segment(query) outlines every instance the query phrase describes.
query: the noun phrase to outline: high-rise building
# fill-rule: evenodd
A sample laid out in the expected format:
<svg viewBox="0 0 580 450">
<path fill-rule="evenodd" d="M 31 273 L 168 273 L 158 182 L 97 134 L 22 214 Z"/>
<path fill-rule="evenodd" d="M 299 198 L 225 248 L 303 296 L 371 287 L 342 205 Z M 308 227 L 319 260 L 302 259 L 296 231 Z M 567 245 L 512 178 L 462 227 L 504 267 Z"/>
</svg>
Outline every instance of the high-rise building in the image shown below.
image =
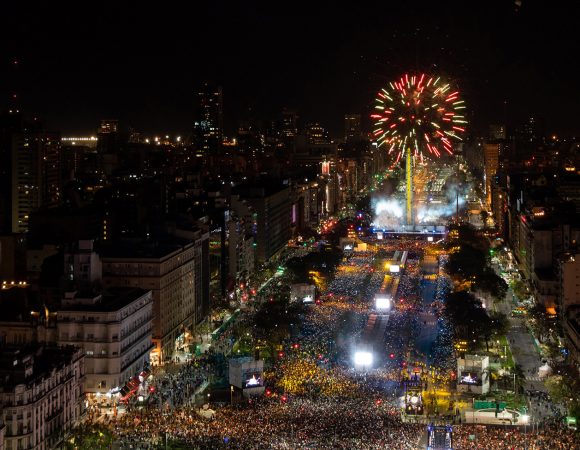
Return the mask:
<svg viewBox="0 0 580 450">
<path fill-rule="evenodd" d="M 345 142 L 357 142 L 362 139 L 361 116 L 360 114 L 347 114 L 344 119 L 345 131 Z"/>
<path fill-rule="evenodd" d="M 221 87 L 212 88 L 206 83 L 198 94 L 198 118 L 194 126 L 198 143 L 203 154 L 211 154 L 220 150 L 223 138 L 223 95 Z"/>
<path fill-rule="evenodd" d="M 44 132 L 41 126 L 37 121 L 26 122 L 19 113 L 0 116 L 0 232 L 7 233 L 22 233 L 28 231 L 28 221 L 31 213 L 41 207 L 53 207 L 60 203 L 62 194 L 61 181 L 61 151 L 60 138 L 57 134 Z"/>
<path fill-rule="evenodd" d="M 255 226 L 256 246 L 256 258 L 258 263 L 264 263 L 286 246 L 290 237 L 291 213 L 290 188 L 284 185 L 264 181 L 254 185 L 240 186 L 237 190 L 240 198 L 248 203 L 256 214 L 257 221 Z"/>
<path fill-rule="evenodd" d="M 306 128 L 306 135 L 308 144 L 317 145 L 326 145 L 331 143 L 328 131 L 318 123 L 309 123 Z"/>
<path fill-rule="evenodd" d="M 501 124 L 493 124 L 489 126 L 489 139 L 493 141 L 504 140 L 507 138 L 506 128 L 505 125 Z"/>
<path fill-rule="evenodd" d="M 105 287 L 116 286 L 138 287 L 152 291 L 153 305 L 153 340 L 155 347 L 151 355 L 151 362 L 156 365 L 174 357 L 176 352 L 187 352 L 196 326 L 204 320 L 209 312 L 209 234 L 199 231 L 190 233 L 195 239 L 166 238 L 163 242 L 134 243 L 122 241 L 108 246 L 100 250 L 103 263 L 103 283 Z"/>
<path fill-rule="evenodd" d="M 280 125 L 280 130 L 283 140 L 287 141 L 292 139 L 296 136 L 298 131 L 297 126 L 297 114 L 293 111 L 285 109 L 282 112 L 282 117 Z"/>
<path fill-rule="evenodd" d="M 492 204 L 492 191 L 491 187 L 499 167 L 500 148 L 502 144 L 496 143 L 483 143 L 484 155 L 484 166 L 485 188 L 486 202 L 489 208 Z"/>
<path fill-rule="evenodd" d="M 12 145 L 13 135 L 22 129 L 22 118 L 20 114 L 15 114 L 5 113 L 0 116 L 0 233 L 12 233 L 12 158 L 13 154 L 12 149 Z"/>
<path fill-rule="evenodd" d="M 118 120 L 112 119 L 102 119 L 98 129 L 97 136 L 97 149 L 99 153 L 115 153 L 118 149 L 119 143 L 119 139 Z"/>
</svg>

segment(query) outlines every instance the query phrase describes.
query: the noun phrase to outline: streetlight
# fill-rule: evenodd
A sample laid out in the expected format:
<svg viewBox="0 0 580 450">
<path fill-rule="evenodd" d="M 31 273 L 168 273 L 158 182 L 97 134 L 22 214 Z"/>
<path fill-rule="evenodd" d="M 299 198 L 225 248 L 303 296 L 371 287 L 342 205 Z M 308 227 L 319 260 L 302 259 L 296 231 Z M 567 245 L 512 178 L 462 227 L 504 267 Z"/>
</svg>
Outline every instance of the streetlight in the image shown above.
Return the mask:
<svg viewBox="0 0 580 450">
<path fill-rule="evenodd" d="M 521 416 L 521 418 L 524 424 L 524 450 L 527 450 L 527 425 L 529 421 L 530 417 L 529 415 L 525 414 Z"/>
</svg>

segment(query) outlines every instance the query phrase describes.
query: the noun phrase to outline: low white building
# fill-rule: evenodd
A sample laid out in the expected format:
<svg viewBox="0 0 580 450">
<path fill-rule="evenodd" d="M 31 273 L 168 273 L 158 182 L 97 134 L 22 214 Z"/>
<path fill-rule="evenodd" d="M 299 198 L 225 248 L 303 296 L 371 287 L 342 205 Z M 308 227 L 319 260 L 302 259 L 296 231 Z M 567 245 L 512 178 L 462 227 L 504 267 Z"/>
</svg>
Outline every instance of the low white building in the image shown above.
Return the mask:
<svg viewBox="0 0 580 450">
<path fill-rule="evenodd" d="M 457 358 L 457 392 L 468 392 L 476 394 L 485 394 L 489 392 L 490 388 L 489 360 L 489 356 L 468 355 L 466 354 L 464 358 Z"/>
<path fill-rule="evenodd" d="M 82 399 L 84 375 L 84 355 L 81 349 L 71 347 L 44 346 L 36 344 L 24 347 L 7 347 L 0 351 L 0 423 L 4 422 L 4 430 L 0 424 L 0 449 L 9 450 L 27 449 L 42 450 L 57 448 L 85 411 Z"/>
<path fill-rule="evenodd" d="M 316 295 L 316 287 L 313 285 L 305 283 L 297 283 L 291 285 L 291 293 L 290 298 L 291 302 L 301 302 L 305 304 L 312 303 L 315 301 Z"/>
<path fill-rule="evenodd" d="M 229 381 L 232 391 L 236 388 L 241 391 L 244 396 L 247 397 L 255 395 L 263 394 L 265 389 L 263 377 L 264 367 L 264 360 L 256 360 L 250 357 L 230 358 L 229 365 Z"/>
<path fill-rule="evenodd" d="M 151 291 L 135 288 L 109 288 L 101 294 L 87 298 L 79 298 L 75 292 L 67 293 L 58 312 L 57 331 L 57 340 L 60 345 L 68 344 L 82 347 L 86 357 L 86 376 L 85 391 L 89 394 L 105 394 L 114 389 L 123 387 L 129 379 L 139 374 L 149 363 L 149 354 L 153 348 L 152 333 L 153 302 Z"/>
</svg>

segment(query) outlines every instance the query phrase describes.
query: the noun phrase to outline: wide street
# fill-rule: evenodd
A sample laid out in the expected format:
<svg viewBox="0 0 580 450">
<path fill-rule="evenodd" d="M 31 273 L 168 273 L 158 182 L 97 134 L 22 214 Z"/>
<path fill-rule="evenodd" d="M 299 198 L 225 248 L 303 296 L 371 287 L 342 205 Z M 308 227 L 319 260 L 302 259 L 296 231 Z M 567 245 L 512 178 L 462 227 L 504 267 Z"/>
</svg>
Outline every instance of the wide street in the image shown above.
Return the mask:
<svg viewBox="0 0 580 450">
<path fill-rule="evenodd" d="M 431 422 L 453 424 L 460 444 L 453 448 L 483 448 L 469 446 L 470 436 L 477 435 L 482 442 L 487 440 L 500 450 L 504 437 L 515 443 L 524 442 L 522 430 L 517 427 L 511 428 L 501 437 L 492 430 L 458 423 L 460 410 L 471 400 L 455 394 L 451 376 L 456 367 L 451 328 L 441 310 L 450 282 L 438 263 L 439 259 L 428 249 L 434 244 L 413 239 L 389 238 L 381 241 L 366 237 L 367 250 L 345 252 L 335 271 L 324 281 L 317 272 L 316 278 L 324 288 L 320 291 L 319 302 L 305 305 L 299 321 L 283 344 L 277 359 L 267 361 L 265 395 L 254 398 L 251 404 L 239 403 L 231 406 L 214 400 L 208 390 L 208 410 L 198 410 L 183 393 L 184 377 L 194 376 L 195 386 L 204 382 L 211 370 L 211 359 L 200 365 L 188 366 L 175 374 L 152 380 L 156 402 L 133 406 L 117 419 L 108 418 L 120 448 L 146 448 L 153 443 L 161 444 L 167 435 L 170 442 L 180 442 L 191 448 L 249 448 L 296 449 L 300 448 L 415 449 L 425 448 L 427 440 L 426 425 Z M 519 319 L 511 318 L 508 336 L 514 357 L 526 372 L 528 389 L 543 389 L 542 383 L 533 378 L 540 362 L 531 337 Z M 531 426 L 551 417 L 551 406 L 543 398 L 531 398 Z M 404 381 L 416 375 L 421 380 L 417 398 L 411 402 L 411 395 L 405 396 Z M 262 287 L 264 303 L 275 301 L 278 283 L 270 282 Z M 377 310 L 376 298 L 388 293 L 392 306 L 387 310 Z M 397 273 L 389 269 L 405 250 L 409 255 Z M 546 429 L 526 430 L 525 436 L 543 438 Z M 371 353 L 371 359 L 361 363 L 356 354 L 361 351 Z M 508 301 L 496 303 L 499 310 L 509 312 Z"/>
</svg>

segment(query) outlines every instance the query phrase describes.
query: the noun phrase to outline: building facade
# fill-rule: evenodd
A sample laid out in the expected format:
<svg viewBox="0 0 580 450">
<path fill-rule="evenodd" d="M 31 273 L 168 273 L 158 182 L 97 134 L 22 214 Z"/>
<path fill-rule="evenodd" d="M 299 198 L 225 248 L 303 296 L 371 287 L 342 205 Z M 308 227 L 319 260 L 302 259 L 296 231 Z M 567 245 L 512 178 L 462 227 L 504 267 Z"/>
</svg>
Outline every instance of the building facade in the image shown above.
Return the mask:
<svg viewBox="0 0 580 450">
<path fill-rule="evenodd" d="M 241 188 L 239 192 L 241 198 L 249 204 L 256 213 L 257 220 L 256 241 L 256 258 L 258 264 L 263 264 L 286 246 L 290 238 L 291 213 L 290 190 L 288 186 L 265 185 L 263 186 L 250 186 Z"/>
<path fill-rule="evenodd" d="M 12 136 L 12 173 L 11 194 L 12 216 L 12 233 L 22 233 L 28 231 L 28 223 L 30 215 L 40 207 L 53 207 L 59 204 L 61 196 L 60 137 L 54 134 L 39 132 L 28 132 L 25 130 Z"/>
<path fill-rule="evenodd" d="M 0 409 L 5 426 L 4 433 L 4 450 L 30 449 L 35 450 L 44 450 L 57 448 L 61 445 L 67 434 L 80 419 L 84 411 L 84 404 L 82 400 L 84 377 L 84 355 L 82 350 L 74 347 L 58 347 L 35 346 L 31 347 L 5 348 L 0 352 Z"/>
<path fill-rule="evenodd" d="M 198 144 L 201 148 L 202 154 L 208 155 L 220 150 L 223 138 L 223 97 L 222 88 L 218 87 L 213 89 L 206 83 L 198 93 L 198 119 L 195 123 L 195 129 L 198 140 Z"/>
<path fill-rule="evenodd" d="M 123 386 L 125 382 L 149 366 L 149 354 L 153 348 L 152 339 L 152 323 L 153 309 L 151 292 L 136 288 L 114 288 L 103 294 L 88 298 L 79 298 L 75 292 L 66 293 L 62 307 L 58 310 L 57 338 L 59 345 L 75 345 L 81 347 L 85 352 L 86 382 L 85 389 L 86 393 L 99 393 L 104 394 L 115 388 Z"/>
<path fill-rule="evenodd" d="M 103 286 L 108 287 L 138 287 L 151 291 L 153 300 L 153 340 L 155 347 L 151 356 L 151 364 L 159 364 L 171 359 L 177 351 L 186 351 L 176 347 L 178 341 L 186 342 L 185 337 L 191 336 L 195 327 L 209 314 L 209 265 L 208 242 L 209 237 L 206 232 L 193 241 L 186 239 L 178 239 L 164 244 L 115 246 L 102 249 L 101 254 L 103 266 Z"/>
<path fill-rule="evenodd" d="M 484 165 L 485 191 L 487 208 L 491 208 L 492 204 L 492 185 L 494 181 L 494 178 L 499 168 L 500 149 L 501 145 L 497 143 L 483 143 Z"/>
</svg>

